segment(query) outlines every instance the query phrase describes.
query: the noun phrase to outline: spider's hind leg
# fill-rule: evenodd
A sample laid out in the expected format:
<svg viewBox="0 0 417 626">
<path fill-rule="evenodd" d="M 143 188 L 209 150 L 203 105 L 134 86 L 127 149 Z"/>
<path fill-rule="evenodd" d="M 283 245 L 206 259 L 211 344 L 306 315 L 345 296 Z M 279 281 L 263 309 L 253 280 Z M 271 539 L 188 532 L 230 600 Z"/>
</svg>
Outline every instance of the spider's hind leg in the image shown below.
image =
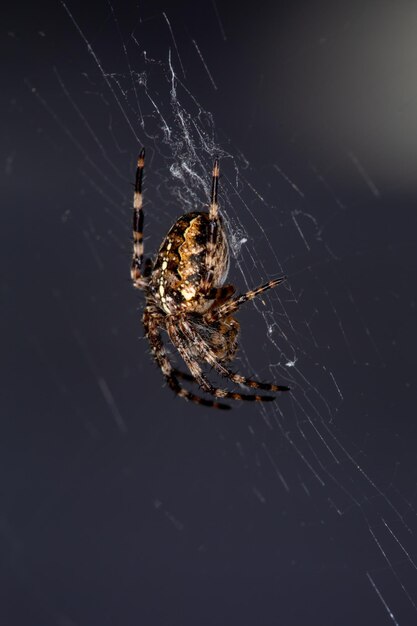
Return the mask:
<svg viewBox="0 0 417 626">
<path fill-rule="evenodd" d="M 217 157 L 213 163 L 211 194 L 210 196 L 209 215 L 206 254 L 206 268 L 207 272 L 201 285 L 201 292 L 211 299 L 210 291 L 213 284 L 213 279 L 215 271 L 216 255 L 216 244 L 221 228 L 218 207 L 218 190 L 219 168 L 219 162 Z"/>
<path fill-rule="evenodd" d="M 133 253 L 131 265 L 131 276 L 134 287 L 141 289 L 147 284 L 146 276 L 150 274 L 148 261 L 145 264 L 145 272 L 142 274 L 142 268 L 144 252 L 143 237 L 144 215 L 142 207 L 143 202 L 142 191 L 143 172 L 145 160 L 145 150 L 143 147 L 138 158 L 137 165 L 133 205 Z"/>
<path fill-rule="evenodd" d="M 216 157 L 213 164 L 212 181 L 210 201 L 210 205 L 209 212 L 210 220 L 218 220 L 218 183 L 220 170 L 219 169 L 219 161 L 217 157 Z"/>
</svg>

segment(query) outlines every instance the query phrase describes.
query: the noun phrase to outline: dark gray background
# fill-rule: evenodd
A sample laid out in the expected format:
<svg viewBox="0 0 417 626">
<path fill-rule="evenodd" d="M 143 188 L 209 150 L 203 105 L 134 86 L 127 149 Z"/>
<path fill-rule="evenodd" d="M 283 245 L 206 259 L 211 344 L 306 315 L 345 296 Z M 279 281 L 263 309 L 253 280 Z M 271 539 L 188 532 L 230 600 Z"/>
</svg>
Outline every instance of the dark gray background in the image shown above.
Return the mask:
<svg viewBox="0 0 417 626">
<path fill-rule="evenodd" d="M 9 625 L 184 625 L 415 624 L 417 618 L 415 317 L 417 102 L 417 11 L 413 2 L 301 2 L 281 3 L 143 2 L 81 3 L 68 0 L 68 7 L 91 45 L 91 52 L 61 2 L 14 3 L 3 21 L 2 151 L 1 268 L 3 339 L 0 499 L 1 623 Z M 248 238 L 233 263 L 231 274 L 241 291 L 286 271 L 290 284 L 241 314 L 243 353 L 236 367 L 266 380 L 288 381 L 293 390 L 273 407 L 238 406 L 227 414 L 189 405 L 172 396 L 152 362 L 139 324 L 143 300 L 129 282 L 131 202 L 135 158 L 142 143 L 147 144 L 146 197 L 146 247 L 153 254 L 171 223 L 183 211 L 208 201 L 200 184 L 188 189 L 170 173 L 170 167 L 191 156 L 178 120 L 182 110 L 195 118 L 222 155 L 221 202 L 234 238 Z M 181 110 L 170 103 L 169 49 L 176 73 L 191 95 L 178 88 Z M 195 139 L 199 176 L 208 176 L 213 154 Z M 174 135 L 167 142 L 155 104 Z M 217 88 L 213 86 L 192 41 L 196 42 Z M 136 82 L 146 77 L 147 93 Z M 139 90 L 136 100 L 130 71 Z M 141 127 L 138 101 L 145 121 Z"/>
</svg>

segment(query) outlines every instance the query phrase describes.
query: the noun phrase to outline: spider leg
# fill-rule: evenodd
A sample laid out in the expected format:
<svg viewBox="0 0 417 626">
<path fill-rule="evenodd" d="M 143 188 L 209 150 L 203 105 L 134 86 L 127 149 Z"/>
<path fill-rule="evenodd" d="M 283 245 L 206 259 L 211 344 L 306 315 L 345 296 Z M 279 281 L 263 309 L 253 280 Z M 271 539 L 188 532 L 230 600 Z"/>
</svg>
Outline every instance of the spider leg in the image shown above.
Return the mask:
<svg viewBox="0 0 417 626">
<path fill-rule="evenodd" d="M 209 210 L 209 229 L 207 246 L 206 263 L 207 273 L 201 286 L 201 291 L 204 293 L 209 294 L 210 288 L 213 282 L 214 267 L 215 259 L 216 241 L 219 225 L 218 200 L 219 163 L 216 157 L 213 166 L 211 192 Z"/>
<path fill-rule="evenodd" d="M 213 166 L 211 192 L 209 213 L 210 219 L 214 221 L 218 219 L 218 191 L 219 169 L 219 162 L 218 158 L 215 158 Z"/>
<path fill-rule="evenodd" d="M 234 372 L 222 363 L 220 363 L 213 352 L 207 344 L 189 324 L 185 325 L 181 325 L 181 329 L 192 344 L 197 345 L 202 358 L 219 374 L 237 384 L 243 385 L 248 387 L 265 391 L 281 392 L 290 390 L 290 388 L 286 386 L 269 383 L 266 383 L 247 378 Z"/>
<path fill-rule="evenodd" d="M 144 268 L 143 274 L 144 278 L 148 278 L 151 274 L 153 268 L 153 264 L 150 258 L 145 259 Z"/>
<path fill-rule="evenodd" d="M 190 374 L 176 368 L 173 368 L 173 373 L 178 379 L 185 380 L 189 382 L 195 382 L 195 381 L 194 377 Z"/>
<path fill-rule="evenodd" d="M 214 309 L 218 308 L 227 301 L 230 301 L 231 297 L 235 293 L 235 288 L 232 284 L 228 284 L 217 288 L 213 288 L 209 293 L 208 297 L 214 300 L 212 307 Z"/>
<path fill-rule="evenodd" d="M 232 300 L 226 302 L 218 308 L 213 310 L 210 315 L 209 320 L 214 321 L 230 315 L 238 309 L 243 304 L 248 301 L 253 299 L 261 293 L 277 286 L 286 280 L 286 275 L 271 281 L 245 293 Z"/>
<path fill-rule="evenodd" d="M 219 398 L 226 398 L 235 400 L 254 401 L 271 401 L 275 400 L 275 396 L 263 396 L 255 394 L 244 394 L 236 392 L 231 392 L 225 389 L 214 387 L 204 374 L 200 365 L 197 360 L 190 356 L 188 346 L 190 342 L 187 335 L 190 328 L 188 322 L 182 322 L 179 326 L 180 330 L 172 321 L 167 322 L 167 330 L 172 342 L 177 348 L 180 354 L 190 371 L 193 377 L 204 391 Z"/>
<path fill-rule="evenodd" d="M 181 386 L 177 377 L 178 373 L 174 369 L 169 359 L 162 340 L 159 328 L 159 324 L 160 316 L 155 316 L 145 313 L 143 320 L 145 331 L 148 337 L 153 355 L 165 378 L 169 387 L 173 390 L 176 395 L 190 401 L 204 406 L 227 410 L 231 408 L 229 405 L 212 401 L 201 397 L 194 394 Z"/>
<path fill-rule="evenodd" d="M 141 289 L 145 287 L 147 283 L 146 276 L 150 275 L 149 262 L 145 266 L 145 275 L 142 275 L 141 268 L 142 268 L 144 248 L 143 243 L 143 235 L 144 215 L 142 207 L 142 187 L 143 173 L 145 158 L 145 149 L 142 147 L 137 163 L 133 207 L 133 253 L 131 267 L 131 276 L 134 287 Z"/>
</svg>

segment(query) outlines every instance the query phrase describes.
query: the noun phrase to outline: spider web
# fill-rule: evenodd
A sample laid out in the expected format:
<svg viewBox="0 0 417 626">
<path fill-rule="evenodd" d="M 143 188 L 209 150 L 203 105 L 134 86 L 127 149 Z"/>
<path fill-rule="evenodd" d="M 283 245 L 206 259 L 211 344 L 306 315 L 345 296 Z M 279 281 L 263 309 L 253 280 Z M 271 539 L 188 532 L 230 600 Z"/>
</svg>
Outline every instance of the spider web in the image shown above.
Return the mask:
<svg viewBox="0 0 417 626">
<path fill-rule="evenodd" d="M 26 73 L 25 88 L 41 118 L 37 124 L 38 136 L 65 170 L 65 176 L 54 170 L 66 191 L 46 207 L 44 220 L 57 220 L 60 243 L 53 248 L 59 270 L 43 293 L 74 347 L 65 344 L 80 368 L 80 379 L 68 377 L 58 365 L 47 334 L 29 332 L 28 341 L 52 378 L 51 386 L 85 430 L 68 455 L 70 467 L 62 479 L 67 491 L 86 467 L 73 456 L 78 446 L 102 468 L 106 468 L 104 453 L 112 455 L 112 422 L 122 438 L 115 448 L 130 460 L 115 466 L 131 476 L 149 468 L 144 461 L 150 453 L 175 459 L 178 441 L 191 429 L 189 447 L 197 445 L 199 424 L 213 449 L 217 446 L 235 478 L 224 491 L 208 481 L 216 507 L 239 511 L 233 521 L 256 508 L 253 519 L 239 529 L 241 541 L 253 541 L 260 551 L 258 577 L 263 593 L 256 611 L 290 624 L 306 619 L 298 600 L 311 602 L 313 616 L 323 624 L 374 623 L 413 624 L 417 615 L 417 586 L 415 458 L 407 443 L 407 422 L 395 427 L 392 417 L 401 414 L 386 391 L 393 372 L 395 346 L 388 347 L 377 322 L 386 283 L 370 285 L 367 293 L 356 286 L 362 269 L 379 265 L 382 254 L 395 262 L 396 248 L 386 241 L 369 243 L 355 232 L 370 232 L 384 195 L 355 153 L 345 146 L 344 164 L 361 194 L 346 190 L 328 165 L 308 157 L 306 167 L 295 164 L 300 155 L 288 141 L 273 158 L 267 136 L 239 138 L 238 127 L 247 121 L 231 114 L 239 105 L 222 102 L 223 73 L 204 31 L 177 11 L 108 2 L 100 7 L 96 23 L 76 3 L 60 2 L 58 19 L 78 57 L 67 66 L 58 50 L 46 74 Z M 272 405 L 235 407 L 232 419 L 182 404 L 165 389 L 162 395 L 160 374 L 150 367 L 147 344 L 122 327 L 139 317 L 129 283 L 131 185 L 137 153 L 143 144 L 147 150 L 145 181 L 145 255 L 153 255 L 171 224 L 180 213 L 207 207 L 213 156 L 219 154 L 221 166 L 220 205 L 232 246 L 231 280 L 241 292 L 286 273 L 289 281 L 246 307 L 239 314 L 243 334 L 236 371 L 290 386 L 293 392 Z M 213 548 L 214 536 L 202 531 L 194 536 L 187 500 L 204 492 L 204 481 L 194 486 L 186 480 L 174 488 L 164 473 L 144 487 L 148 505 L 202 553 Z M 208 2 L 200 10 L 218 48 L 227 56 L 229 47 L 220 5 Z M 47 613 L 82 623 L 88 613 L 60 603 L 38 588 L 34 595 Z M 78 254 L 76 269 L 92 276 L 79 286 L 68 256 Z M 391 301 L 400 301 L 409 285 L 406 281 L 391 289 Z M 97 407 L 83 392 L 86 379 L 95 387 Z M 103 469 L 88 480 L 113 482 L 110 470 Z M 282 576 L 291 578 L 289 597 L 274 596 L 284 584 Z M 35 507 L 37 520 L 45 520 L 46 501 Z M 259 535 L 265 530 L 268 546 L 258 548 Z M 190 468 L 199 475 L 198 458 Z M 88 437 L 99 447 L 90 452 Z M 337 600 L 328 603 L 328 588 Z M 404 380 L 398 394 L 411 386 Z M 132 623 L 132 614 L 126 613 L 124 623 Z M 264 567 L 273 583 L 262 578 Z M 103 419 L 102 406 L 111 420 Z"/>
</svg>

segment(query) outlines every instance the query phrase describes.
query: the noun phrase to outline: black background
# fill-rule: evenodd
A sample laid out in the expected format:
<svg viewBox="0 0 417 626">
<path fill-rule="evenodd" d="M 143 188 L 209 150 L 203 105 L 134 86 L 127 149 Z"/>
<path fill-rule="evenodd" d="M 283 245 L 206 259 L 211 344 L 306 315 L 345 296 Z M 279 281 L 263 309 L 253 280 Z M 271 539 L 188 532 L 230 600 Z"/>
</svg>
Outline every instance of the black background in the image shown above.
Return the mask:
<svg viewBox="0 0 417 626">
<path fill-rule="evenodd" d="M 3 346 L 0 481 L 1 622 L 8 625 L 259 624 L 415 624 L 417 615 L 415 322 L 417 101 L 417 11 L 411 2 L 307 2 L 275 3 L 147 2 L 77 3 L 66 4 L 91 46 L 85 42 L 61 2 L 14 3 L 3 21 L 2 153 L 1 266 Z M 181 130 L 170 100 L 169 50 L 178 77 L 213 120 L 201 115 L 201 128 L 216 130 L 216 144 L 222 152 L 222 205 L 235 235 L 249 239 L 230 270 L 241 291 L 286 271 L 290 285 L 241 314 L 243 351 L 238 370 L 289 383 L 294 390 L 274 407 L 238 406 L 228 414 L 193 406 L 173 397 L 152 362 L 139 324 L 143 300 L 130 286 L 130 208 L 135 159 L 142 142 L 147 145 L 146 196 L 146 247 L 153 254 L 173 220 L 193 198 L 174 179 L 169 168 L 178 161 Z M 122 42 L 126 43 L 131 70 L 146 74 L 148 95 L 138 88 L 145 124 L 142 128 Z M 199 108 L 178 88 L 183 108 L 195 117 Z M 176 137 L 167 142 L 155 103 Z M 212 153 L 197 145 L 209 176 Z M 215 83 L 215 90 L 192 41 L 196 42 Z M 200 205 L 207 200 L 196 184 Z"/>
</svg>

